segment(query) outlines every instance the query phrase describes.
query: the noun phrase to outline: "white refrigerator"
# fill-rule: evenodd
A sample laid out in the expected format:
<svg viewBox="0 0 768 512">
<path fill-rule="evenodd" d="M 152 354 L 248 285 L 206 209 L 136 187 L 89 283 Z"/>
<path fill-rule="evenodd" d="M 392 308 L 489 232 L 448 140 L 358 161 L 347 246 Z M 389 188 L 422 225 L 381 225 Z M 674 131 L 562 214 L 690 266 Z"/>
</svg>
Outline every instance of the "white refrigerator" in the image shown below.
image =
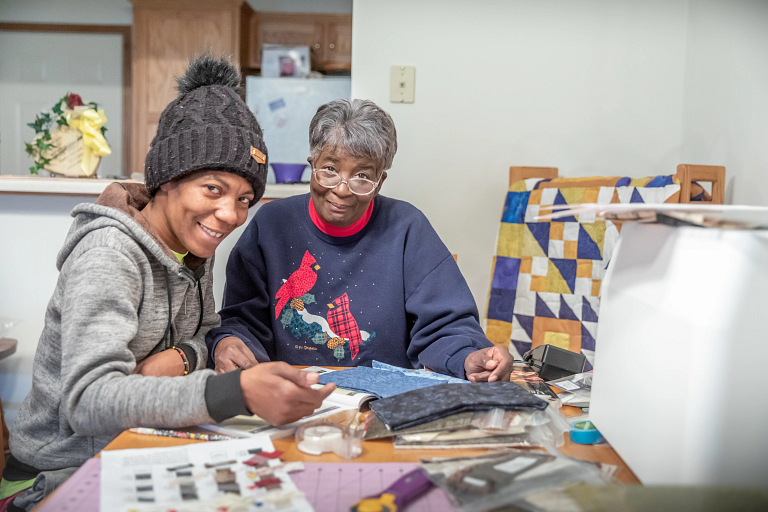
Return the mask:
<svg viewBox="0 0 768 512">
<path fill-rule="evenodd" d="M 269 77 L 246 77 L 246 103 L 257 118 L 263 131 L 270 163 L 305 163 L 309 153 L 309 124 L 319 106 L 336 99 L 351 99 L 351 79 L 347 77 L 303 78 Z M 276 183 L 271 167 L 268 176 L 268 183 Z M 301 180 L 309 181 L 310 171 L 308 166 Z"/>
</svg>

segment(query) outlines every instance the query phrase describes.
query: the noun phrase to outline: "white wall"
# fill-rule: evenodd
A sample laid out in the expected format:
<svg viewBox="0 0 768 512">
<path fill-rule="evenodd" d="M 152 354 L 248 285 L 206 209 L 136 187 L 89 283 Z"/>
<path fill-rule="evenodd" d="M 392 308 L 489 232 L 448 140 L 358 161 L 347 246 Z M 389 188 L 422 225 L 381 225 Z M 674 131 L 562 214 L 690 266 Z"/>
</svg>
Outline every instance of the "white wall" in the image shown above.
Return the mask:
<svg viewBox="0 0 768 512">
<path fill-rule="evenodd" d="M 29 175 L 29 168 L 35 161 L 26 153 L 24 143 L 34 140 L 35 132 L 27 124 L 33 122 L 39 112 L 48 111 L 68 92 L 78 93 L 86 102 L 96 101 L 108 118 L 106 138 L 112 153 L 102 158 L 98 171 L 99 177 L 118 177 L 123 175 L 122 114 L 123 79 L 122 74 L 122 35 L 112 34 L 10 32 L 0 31 L 0 48 L 14 48 L 14 51 L 0 52 L 0 118 L 0 174 L 12 174 Z M 88 65 L 83 65 L 82 55 L 88 53 Z M 40 175 L 48 175 L 44 170 Z"/>
<path fill-rule="evenodd" d="M 571 1 L 567 0 L 482 0 L 443 2 L 424 0 L 355 0 L 353 11 L 352 97 L 373 99 L 393 116 L 399 134 L 399 150 L 382 193 L 412 202 L 426 214 L 451 251 L 458 254 L 459 265 L 484 317 L 497 231 L 511 165 L 557 166 L 563 176 L 620 175 L 636 177 L 673 172 L 680 159 L 688 0 Z M 415 104 L 389 104 L 389 73 L 391 64 L 416 66 Z"/>
<path fill-rule="evenodd" d="M 246 0 L 253 9 L 258 11 L 273 12 L 302 12 L 325 13 L 352 13 L 352 0 Z"/>
<path fill-rule="evenodd" d="M 127 0 L 1 0 L 0 5 L 0 21 L 8 22 L 78 24 L 116 24 L 131 25 L 133 11 L 132 4 Z"/>
<path fill-rule="evenodd" d="M 682 160 L 688 163 L 726 165 L 726 201 L 731 203 L 768 206 L 768 2 L 761 0 L 744 1 L 694 0 L 690 5 L 684 101 Z"/>
<path fill-rule="evenodd" d="M 56 256 L 64 241 L 72 220 L 69 213 L 76 204 L 94 199 L 82 197 L 73 197 L 0 194 L 0 239 L 2 243 L 2 262 L 0 266 L 0 317 L 13 319 L 17 324 L 5 335 L 19 340 L 16 353 L 0 362 L 0 395 L 8 424 L 12 425 L 19 408 L 31 386 L 32 362 L 44 323 L 45 310 L 57 282 Z"/>
</svg>

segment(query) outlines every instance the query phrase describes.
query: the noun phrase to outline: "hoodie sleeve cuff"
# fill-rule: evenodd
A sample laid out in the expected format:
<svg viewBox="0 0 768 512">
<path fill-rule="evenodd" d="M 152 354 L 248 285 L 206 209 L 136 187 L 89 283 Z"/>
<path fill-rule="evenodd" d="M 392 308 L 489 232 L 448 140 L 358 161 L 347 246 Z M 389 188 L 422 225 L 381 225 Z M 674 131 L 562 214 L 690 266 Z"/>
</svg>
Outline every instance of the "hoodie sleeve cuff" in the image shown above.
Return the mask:
<svg viewBox="0 0 768 512">
<path fill-rule="evenodd" d="M 189 371 L 190 373 L 197 368 L 197 355 L 195 349 L 190 345 L 186 343 L 183 343 L 176 346 L 183 351 L 188 361 L 189 365 Z"/>
<path fill-rule="evenodd" d="M 238 415 L 253 415 L 246 407 L 240 383 L 240 375 L 242 368 L 234 371 L 209 377 L 206 383 L 205 394 L 205 402 L 209 414 L 217 423 Z"/>
</svg>

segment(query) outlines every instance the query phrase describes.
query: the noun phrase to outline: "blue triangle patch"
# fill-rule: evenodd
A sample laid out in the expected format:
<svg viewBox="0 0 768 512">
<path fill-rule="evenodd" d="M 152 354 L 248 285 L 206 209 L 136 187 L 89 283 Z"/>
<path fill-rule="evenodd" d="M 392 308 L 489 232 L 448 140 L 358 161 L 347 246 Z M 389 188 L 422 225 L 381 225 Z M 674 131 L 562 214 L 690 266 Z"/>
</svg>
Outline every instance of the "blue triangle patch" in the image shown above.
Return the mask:
<svg viewBox="0 0 768 512">
<path fill-rule="evenodd" d="M 559 190 L 558 189 L 553 205 L 567 205 L 567 202 Z M 577 222 L 576 216 L 569 216 L 567 217 L 563 217 L 552 221 L 554 222 Z"/>
<path fill-rule="evenodd" d="M 518 321 L 520 325 L 524 330 L 530 339 L 532 339 L 533 333 L 533 329 L 534 317 L 525 315 L 515 314 L 514 316 Z"/>
<path fill-rule="evenodd" d="M 598 322 L 598 317 L 586 297 L 582 297 L 583 302 L 582 309 L 582 321 Z"/>
<path fill-rule="evenodd" d="M 579 321 L 579 320 L 572 310 L 567 304 L 564 299 L 562 295 L 560 297 L 560 303 L 559 318 L 562 319 Z"/>
<path fill-rule="evenodd" d="M 553 313 L 549 307 L 541 298 L 539 294 L 536 294 L 535 316 L 540 317 L 557 318 Z"/>
<path fill-rule="evenodd" d="M 634 187 L 630 201 L 630 203 L 644 203 L 644 201 L 642 197 L 639 193 L 636 187 L 635 189 Z"/>
<path fill-rule="evenodd" d="M 568 259 L 550 258 L 550 260 L 560 272 L 568 287 L 571 293 L 573 293 L 575 289 L 575 282 L 577 271 L 577 260 L 573 259 Z"/>
<path fill-rule="evenodd" d="M 583 349 L 590 350 L 594 351 L 596 343 L 595 340 L 589 332 L 587 328 L 582 323 L 581 328 L 581 348 Z"/>
<path fill-rule="evenodd" d="M 527 223 L 526 225 L 541 247 L 545 255 L 548 255 L 549 241 L 550 223 L 546 222 L 540 223 Z"/>
<path fill-rule="evenodd" d="M 591 237 L 581 225 L 579 225 L 579 232 L 577 250 L 577 258 L 581 259 L 602 260 L 602 255 L 599 246 L 593 241 Z"/>
</svg>

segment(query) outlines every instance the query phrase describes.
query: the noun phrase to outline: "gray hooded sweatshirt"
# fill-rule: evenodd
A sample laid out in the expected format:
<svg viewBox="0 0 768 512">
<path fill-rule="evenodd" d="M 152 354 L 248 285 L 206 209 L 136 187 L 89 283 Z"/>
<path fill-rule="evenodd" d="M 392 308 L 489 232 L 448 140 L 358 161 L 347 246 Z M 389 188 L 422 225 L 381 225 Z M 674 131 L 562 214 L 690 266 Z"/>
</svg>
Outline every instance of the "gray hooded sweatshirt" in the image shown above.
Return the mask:
<svg viewBox="0 0 768 512">
<path fill-rule="evenodd" d="M 204 368 L 207 360 L 205 334 L 220 323 L 212 295 L 212 261 L 188 255 L 183 267 L 166 245 L 159 241 L 140 212 L 150 198 L 143 184 L 111 184 L 94 204 L 81 204 L 72 209 L 74 220 L 57 260 L 59 279 L 46 311 L 45 324 L 34 359 L 32 388 L 20 410 L 10 440 L 11 453 L 19 463 L 44 471 L 78 466 L 104 448 L 115 436 L 130 427 L 176 428 L 219 421 L 238 414 L 247 414 L 239 382 L 239 372 L 218 375 Z M 183 377 L 149 377 L 131 374 L 139 361 L 171 347 L 181 346 L 196 370 Z"/>
</svg>

